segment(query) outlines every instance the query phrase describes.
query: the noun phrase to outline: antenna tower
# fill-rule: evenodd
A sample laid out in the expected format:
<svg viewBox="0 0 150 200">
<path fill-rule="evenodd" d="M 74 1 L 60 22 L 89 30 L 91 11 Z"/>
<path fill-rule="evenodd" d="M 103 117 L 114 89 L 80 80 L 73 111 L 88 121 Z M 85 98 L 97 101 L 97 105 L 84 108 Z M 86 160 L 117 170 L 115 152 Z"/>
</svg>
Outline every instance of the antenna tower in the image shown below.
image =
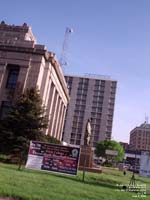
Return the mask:
<svg viewBox="0 0 150 200">
<path fill-rule="evenodd" d="M 63 43 L 62 48 L 61 56 L 59 61 L 62 68 L 68 64 L 67 61 L 67 54 L 68 46 L 69 38 L 71 34 L 72 32 L 73 34 L 73 29 L 68 27 L 67 27 L 65 31 L 64 39 Z"/>
</svg>

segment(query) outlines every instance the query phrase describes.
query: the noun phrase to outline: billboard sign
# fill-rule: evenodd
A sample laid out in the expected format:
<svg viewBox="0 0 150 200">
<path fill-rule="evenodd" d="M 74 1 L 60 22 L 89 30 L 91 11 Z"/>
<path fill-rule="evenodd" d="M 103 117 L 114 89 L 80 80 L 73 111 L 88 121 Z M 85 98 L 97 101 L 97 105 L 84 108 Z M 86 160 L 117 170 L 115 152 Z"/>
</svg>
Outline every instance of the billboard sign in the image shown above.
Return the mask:
<svg viewBox="0 0 150 200">
<path fill-rule="evenodd" d="M 79 160 L 80 148 L 75 147 L 65 146 L 47 143 L 35 141 L 31 141 L 30 144 L 27 162 L 26 164 L 26 168 L 34 169 L 43 170 L 54 172 L 63 173 L 73 175 L 77 175 L 78 161 Z"/>
<path fill-rule="evenodd" d="M 150 179 L 150 152 L 143 151 L 141 154 L 140 165 L 140 176 L 147 177 L 149 177 Z"/>
<path fill-rule="evenodd" d="M 118 151 L 114 150 L 110 150 L 108 148 L 105 152 L 106 156 L 107 155 L 117 156 L 118 155 Z"/>
</svg>

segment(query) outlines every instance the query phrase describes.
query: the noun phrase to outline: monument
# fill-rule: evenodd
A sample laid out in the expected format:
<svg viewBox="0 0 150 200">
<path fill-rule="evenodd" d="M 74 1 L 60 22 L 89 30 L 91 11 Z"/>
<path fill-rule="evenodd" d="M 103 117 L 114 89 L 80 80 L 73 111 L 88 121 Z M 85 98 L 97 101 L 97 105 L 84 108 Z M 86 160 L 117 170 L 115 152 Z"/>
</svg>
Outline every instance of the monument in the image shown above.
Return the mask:
<svg viewBox="0 0 150 200">
<path fill-rule="evenodd" d="M 84 145 L 81 146 L 80 160 L 79 164 L 79 168 L 81 169 L 86 168 L 84 169 L 91 168 L 92 168 L 93 164 L 93 155 L 94 153 L 91 147 L 90 146 L 90 142 L 92 133 L 91 124 L 91 119 L 88 119 L 87 123 L 86 124 L 84 139 Z"/>
<path fill-rule="evenodd" d="M 92 136 L 91 119 L 88 119 L 87 123 L 86 124 L 84 138 L 84 145 L 81 146 L 81 150 L 79 164 L 79 169 L 82 170 L 83 170 L 83 180 L 84 182 L 85 171 L 100 173 L 102 172 L 102 169 L 99 167 L 97 167 L 93 165 L 93 161 L 94 151 L 90 145 L 91 140 Z"/>
</svg>

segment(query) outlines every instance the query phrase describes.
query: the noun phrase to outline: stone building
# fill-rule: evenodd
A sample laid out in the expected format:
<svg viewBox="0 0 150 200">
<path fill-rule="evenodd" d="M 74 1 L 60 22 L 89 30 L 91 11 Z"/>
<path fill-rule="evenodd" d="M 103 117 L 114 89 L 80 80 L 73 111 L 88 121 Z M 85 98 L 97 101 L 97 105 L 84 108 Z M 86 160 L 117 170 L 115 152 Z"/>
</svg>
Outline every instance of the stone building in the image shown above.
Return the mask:
<svg viewBox="0 0 150 200">
<path fill-rule="evenodd" d="M 83 77 L 71 75 L 66 75 L 65 77 L 68 84 L 70 96 L 70 102 L 67 111 L 64 129 L 63 137 L 63 141 L 73 144 L 78 145 L 83 145 L 84 141 L 84 137 L 86 124 L 88 119 L 91 119 L 92 132 L 91 139 L 91 146 L 95 146 L 96 142 L 107 139 L 111 139 L 113 119 L 115 100 L 116 89 L 117 83 L 115 80 L 110 79 L 110 77 L 102 76 L 88 75 Z"/>
<path fill-rule="evenodd" d="M 56 58 L 54 53 L 48 51 L 45 46 L 37 43 L 35 38 L 30 27 L 25 23 L 21 26 L 9 25 L 5 24 L 5 22 L 1 22 L 0 27 L 0 117 L 3 118 L 5 114 L 11 105 L 12 101 L 10 97 L 10 91 L 12 91 L 14 96 L 17 91 L 23 92 L 27 88 L 36 87 L 39 89 L 43 104 L 46 108 L 49 119 L 48 129 L 47 127 L 46 133 L 60 140 L 61 140 L 64 121 L 67 105 L 69 100 L 69 96 L 67 87 L 65 79 L 63 75 L 62 70 Z"/>
</svg>

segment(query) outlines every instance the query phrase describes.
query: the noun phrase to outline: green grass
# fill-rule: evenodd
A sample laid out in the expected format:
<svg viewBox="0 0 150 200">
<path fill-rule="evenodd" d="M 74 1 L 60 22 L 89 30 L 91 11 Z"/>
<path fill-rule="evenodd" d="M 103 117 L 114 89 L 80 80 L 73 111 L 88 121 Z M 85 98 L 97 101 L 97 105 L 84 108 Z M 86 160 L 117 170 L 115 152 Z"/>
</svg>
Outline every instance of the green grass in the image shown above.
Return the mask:
<svg viewBox="0 0 150 200">
<path fill-rule="evenodd" d="M 74 176 L 55 174 L 39 171 L 24 169 L 22 171 L 18 171 L 16 165 L 9 165 L 0 163 L 0 196 L 6 196 L 17 197 L 23 200 L 102 200 L 118 200 L 137 199 L 132 195 L 136 195 L 136 193 L 124 191 L 117 191 L 117 184 L 128 185 L 131 177 L 131 173 L 127 172 L 125 177 L 122 172 L 114 169 L 104 168 L 104 172 L 101 174 L 90 173 L 86 172 L 85 177 L 85 182 L 82 182 L 82 172 L 80 171 L 78 172 L 78 176 L 74 177 Z M 147 190 L 150 190 L 150 179 L 143 178 L 136 175 L 136 183 L 141 184 L 146 183 Z M 137 198 L 141 200 L 143 199 L 147 200 L 150 199 L 150 195 L 147 194 L 146 198 Z"/>
</svg>

